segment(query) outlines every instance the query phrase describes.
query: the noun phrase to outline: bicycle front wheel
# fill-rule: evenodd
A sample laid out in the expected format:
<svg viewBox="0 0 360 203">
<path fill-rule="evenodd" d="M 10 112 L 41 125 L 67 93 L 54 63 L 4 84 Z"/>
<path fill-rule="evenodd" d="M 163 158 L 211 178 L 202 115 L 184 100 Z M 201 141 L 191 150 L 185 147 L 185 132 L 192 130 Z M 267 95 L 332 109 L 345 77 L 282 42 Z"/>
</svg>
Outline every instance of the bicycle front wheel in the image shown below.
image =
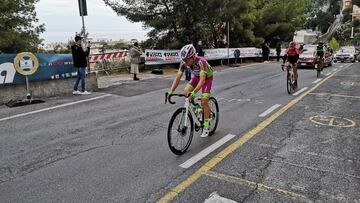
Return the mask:
<svg viewBox="0 0 360 203">
<path fill-rule="evenodd" d="M 291 74 L 288 74 L 287 81 L 287 90 L 288 94 L 291 94 L 292 88 L 292 79 L 290 75 Z"/>
<path fill-rule="evenodd" d="M 177 155 L 181 155 L 184 154 L 189 147 L 191 143 L 193 136 L 194 128 L 194 124 L 192 116 L 190 112 L 186 115 L 186 109 L 184 108 L 178 108 L 172 116 L 169 123 L 168 130 L 167 139 L 168 137 L 168 144 L 170 149 L 173 153 Z M 187 126 L 185 126 L 185 118 L 187 115 Z"/>
</svg>

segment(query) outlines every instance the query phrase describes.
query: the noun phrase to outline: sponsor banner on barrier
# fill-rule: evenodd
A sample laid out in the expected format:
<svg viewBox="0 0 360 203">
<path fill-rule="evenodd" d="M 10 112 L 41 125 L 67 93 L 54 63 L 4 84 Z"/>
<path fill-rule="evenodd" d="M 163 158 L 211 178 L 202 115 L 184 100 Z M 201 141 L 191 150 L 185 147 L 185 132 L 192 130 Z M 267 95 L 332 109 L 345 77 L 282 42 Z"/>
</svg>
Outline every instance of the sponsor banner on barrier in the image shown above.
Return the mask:
<svg viewBox="0 0 360 203">
<path fill-rule="evenodd" d="M 37 81 L 55 79 L 61 79 L 76 76 L 76 69 L 73 65 L 73 60 L 71 54 L 34 54 L 38 60 L 38 68 L 34 74 L 28 76 L 30 81 Z M 17 54 L 0 54 L 0 85 L 7 84 L 25 84 L 25 77 L 16 71 L 15 64 L 17 60 L 13 60 L 16 58 Z M 18 61 L 19 64 L 25 61 Z"/>
<path fill-rule="evenodd" d="M 253 47 L 249 47 L 245 48 L 234 48 L 226 49 L 228 48 L 209 49 L 205 49 L 205 55 L 204 57 L 208 60 L 215 60 L 231 58 L 235 58 L 235 51 L 238 50 L 240 51 L 240 58 L 253 57 L 257 57 L 261 56 L 261 49 L 260 49 Z M 180 63 L 181 59 L 180 60 L 179 51 L 181 50 L 156 50 L 146 49 L 145 52 L 145 64 L 148 65 L 171 64 L 176 63 Z"/>
</svg>

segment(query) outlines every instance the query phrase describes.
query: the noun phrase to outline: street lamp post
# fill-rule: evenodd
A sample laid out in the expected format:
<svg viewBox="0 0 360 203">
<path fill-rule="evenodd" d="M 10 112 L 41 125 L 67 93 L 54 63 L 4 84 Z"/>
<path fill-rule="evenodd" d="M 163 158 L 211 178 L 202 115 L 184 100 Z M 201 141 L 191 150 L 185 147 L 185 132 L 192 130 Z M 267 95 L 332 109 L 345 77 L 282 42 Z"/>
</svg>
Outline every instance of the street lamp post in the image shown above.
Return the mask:
<svg viewBox="0 0 360 203">
<path fill-rule="evenodd" d="M 230 63 L 230 58 L 229 49 L 230 45 L 229 47 L 230 39 L 230 33 L 229 35 L 230 29 L 230 22 L 228 19 L 227 24 L 227 41 L 228 39 L 227 45 L 228 51 L 227 49 L 228 55 L 228 66 Z"/>
</svg>

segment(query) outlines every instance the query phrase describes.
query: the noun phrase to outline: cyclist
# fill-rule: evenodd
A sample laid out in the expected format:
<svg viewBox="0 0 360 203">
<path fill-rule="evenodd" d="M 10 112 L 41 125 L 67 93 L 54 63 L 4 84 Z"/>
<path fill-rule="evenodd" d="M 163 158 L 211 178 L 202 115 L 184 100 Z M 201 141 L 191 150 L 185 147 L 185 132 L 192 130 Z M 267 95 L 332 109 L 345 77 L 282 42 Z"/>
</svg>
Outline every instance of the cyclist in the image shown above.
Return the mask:
<svg viewBox="0 0 360 203">
<path fill-rule="evenodd" d="M 325 47 L 323 42 L 320 41 L 317 46 L 315 50 L 314 51 L 314 56 L 317 60 L 318 58 L 320 59 L 316 61 L 321 64 L 317 64 L 320 65 L 321 69 L 321 71 L 323 70 L 324 62 L 324 58 L 326 51 L 326 47 Z"/>
<path fill-rule="evenodd" d="M 296 43 L 293 41 L 292 40 L 289 44 L 289 47 L 286 49 L 283 61 L 283 65 L 284 67 L 284 64 L 287 69 L 288 70 L 291 64 L 293 65 L 294 77 L 294 86 L 296 89 L 298 85 L 297 80 L 298 80 L 297 63 L 298 59 L 299 61 L 300 50 L 296 48 Z"/>
<path fill-rule="evenodd" d="M 183 46 L 180 52 L 180 56 L 182 60 L 179 70 L 176 77 L 173 82 L 171 88 L 168 92 L 169 96 L 175 91 L 186 68 L 189 68 L 193 75 L 191 79 L 184 89 L 184 95 L 188 95 L 190 101 L 194 99 L 198 90 L 202 89 L 201 105 L 202 105 L 204 112 L 204 124 L 203 131 L 200 137 L 207 137 L 209 134 L 210 120 L 211 122 L 210 114 L 209 99 L 211 95 L 211 91 L 213 78 L 213 72 L 212 68 L 208 62 L 203 57 L 197 56 L 195 47 L 191 44 Z"/>
</svg>

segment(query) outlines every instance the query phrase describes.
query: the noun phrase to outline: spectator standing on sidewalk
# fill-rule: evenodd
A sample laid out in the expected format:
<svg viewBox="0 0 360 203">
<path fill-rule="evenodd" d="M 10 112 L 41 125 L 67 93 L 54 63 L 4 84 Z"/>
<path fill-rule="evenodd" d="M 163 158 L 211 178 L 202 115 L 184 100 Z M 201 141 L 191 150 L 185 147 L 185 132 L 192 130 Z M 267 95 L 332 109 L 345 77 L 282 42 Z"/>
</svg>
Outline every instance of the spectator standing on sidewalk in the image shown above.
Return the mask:
<svg viewBox="0 0 360 203">
<path fill-rule="evenodd" d="M 134 74 L 134 80 L 140 80 L 137 76 L 138 73 L 139 75 L 139 68 L 140 56 L 142 55 L 142 51 L 139 46 L 138 43 L 139 42 L 135 42 L 133 47 L 130 49 L 131 65 L 131 73 Z"/>
<path fill-rule="evenodd" d="M 279 43 L 276 48 L 277 60 L 278 62 L 280 60 L 281 50 L 281 44 Z"/>
<path fill-rule="evenodd" d="M 82 37 L 77 35 L 76 37 L 75 35 L 75 44 L 71 46 L 74 65 L 77 69 L 77 76 L 73 89 L 73 95 L 82 95 L 91 94 L 91 93 L 85 90 L 85 86 L 86 68 L 88 64 L 87 61 L 87 57 L 89 56 L 90 48 L 90 41 L 85 52 L 81 44 L 83 38 Z M 80 81 L 81 83 L 81 91 L 78 90 L 78 87 Z"/>
<path fill-rule="evenodd" d="M 263 45 L 262 46 L 262 54 L 264 62 L 267 62 L 269 59 L 270 48 L 266 42 L 264 41 Z"/>
</svg>

